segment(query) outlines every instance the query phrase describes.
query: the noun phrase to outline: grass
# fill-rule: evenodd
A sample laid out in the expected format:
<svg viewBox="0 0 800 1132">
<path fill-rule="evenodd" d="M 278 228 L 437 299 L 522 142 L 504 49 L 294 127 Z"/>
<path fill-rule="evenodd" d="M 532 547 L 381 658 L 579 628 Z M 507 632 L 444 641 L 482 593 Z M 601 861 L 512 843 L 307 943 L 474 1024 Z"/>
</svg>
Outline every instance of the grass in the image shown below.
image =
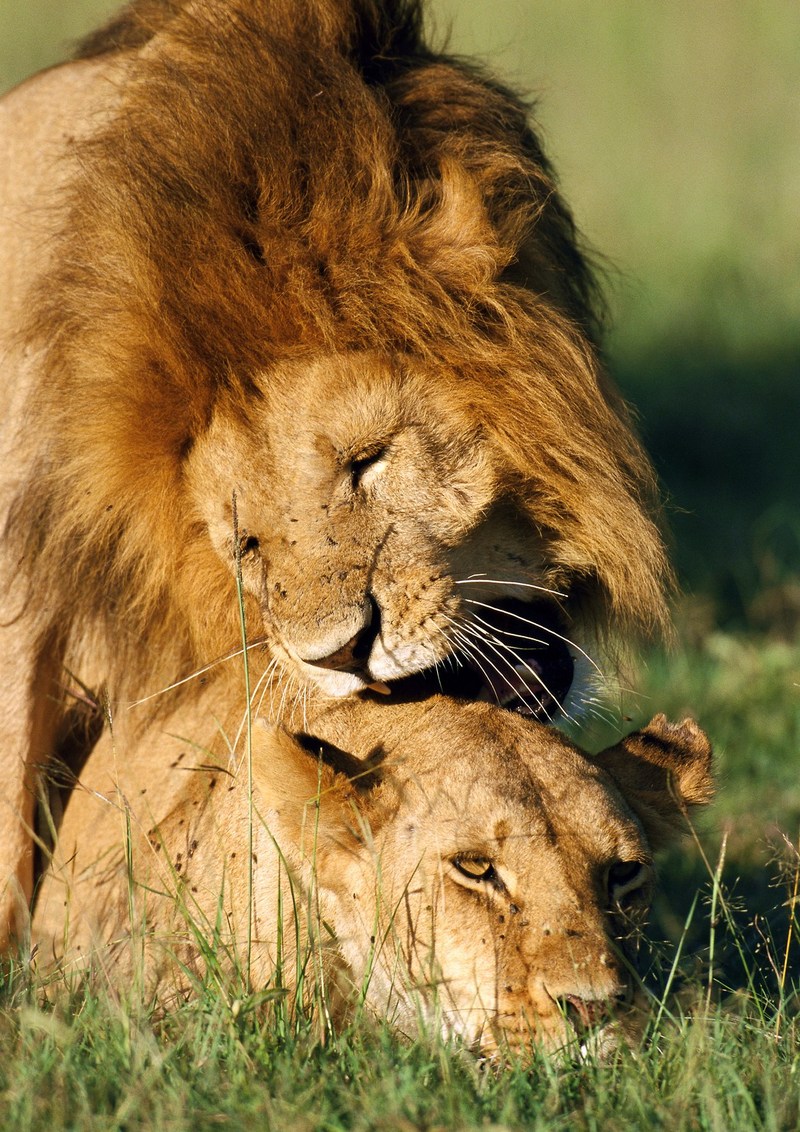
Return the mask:
<svg viewBox="0 0 800 1132">
<path fill-rule="evenodd" d="M 381 1028 L 358 1027 L 320 1045 L 302 1020 L 287 1034 L 244 1011 L 236 1017 L 221 998 L 200 998 L 157 1025 L 135 1008 L 95 992 L 75 995 L 45 1009 L 20 1001 L 0 1017 L 5 1057 L 0 1068 L 0 1118 L 5 1128 L 127 1128 L 190 1129 L 263 1127 L 269 1129 L 501 1129 L 641 1127 L 752 1129 L 794 1128 L 798 1119 L 798 1038 L 796 1018 L 788 1018 L 776 1038 L 775 1019 L 739 997 L 707 1007 L 702 997 L 664 1017 L 643 1053 L 623 1056 L 611 1067 L 589 1062 L 560 1070 L 538 1058 L 496 1075 L 436 1040 L 403 1042 Z"/>
<path fill-rule="evenodd" d="M 687 708 L 702 719 L 716 746 L 721 797 L 698 831 L 701 849 L 689 842 L 665 860 L 645 964 L 653 999 L 652 1029 L 643 1048 L 605 1067 L 590 1061 L 560 1069 L 538 1055 L 501 1073 L 492 1072 L 437 1036 L 422 1033 L 407 1041 L 365 1018 L 334 1036 L 314 1005 L 304 1009 L 282 996 L 247 996 L 237 980 L 220 976 L 209 953 L 209 972 L 193 1000 L 159 1020 L 133 992 L 47 979 L 20 969 L 7 973 L 0 1003 L 0 1128 L 36 1129 L 261 1127 L 279 1129 L 521 1129 L 672 1128 L 793 1129 L 800 1118 L 800 928 L 797 907 L 800 782 L 794 769 L 800 728 L 800 646 L 716 631 L 672 657 L 651 656 L 637 710 L 643 719 L 658 708 L 678 719 Z"/>
<path fill-rule="evenodd" d="M 800 747 L 800 647 L 781 640 L 716 630 L 671 657 L 653 656 L 647 673 L 648 701 L 675 718 L 687 713 L 701 719 L 714 744 L 718 779 L 718 798 L 702 827 L 706 857 L 715 863 L 723 852 L 722 896 L 727 908 L 717 909 L 717 917 L 701 915 L 684 927 L 695 895 L 700 890 L 705 908 L 710 905 L 709 868 L 698 855 L 672 852 L 662 865 L 662 894 L 655 900 L 654 919 L 663 935 L 674 940 L 682 933 L 696 969 L 708 964 L 711 926 L 718 928 L 712 970 L 704 973 L 732 993 L 758 991 L 766 1003 L 780 1002 L 787 992 L 787 978 L 794 980 L 795 994 L 800 983 L 800 946 L 796 884 L 800 855 L 800 777 L 797 770 Z"/>
</svg>

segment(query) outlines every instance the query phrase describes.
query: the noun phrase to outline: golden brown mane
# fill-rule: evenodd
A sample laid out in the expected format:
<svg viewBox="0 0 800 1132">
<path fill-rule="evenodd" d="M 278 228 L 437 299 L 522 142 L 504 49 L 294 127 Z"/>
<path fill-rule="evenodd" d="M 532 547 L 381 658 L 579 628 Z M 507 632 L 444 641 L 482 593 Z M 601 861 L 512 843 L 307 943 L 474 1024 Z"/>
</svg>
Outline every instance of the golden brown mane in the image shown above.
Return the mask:
<svg viewBox="0 0 800 1132">
<path fill-rule="evenodd" d="M 584 590 L 598 621 L 628 631 L 664 628 L 666 567 L 661 543 L 648 514 L 655 499 L 651 471 L 631 431 L 626 411 L 599 371 L 592 342 L 596 326 L 592 278 L 521 100 L 464 62 L 432 54 L 423 41 L 417 3 L 304 2 L 146 3 L 130 7 L 83 48 L 84 56 L 148 44 L 132 61 L 120 110 L 83 151 L 56 260 L 36 293 L 28 335 L 45 349 L 44 372 L 36 398 L 38 460 L 17 498 L 11 529 L 32 561 L 32 592 L 49 594 L 45 626 L 99 622 L 113 633 L 124 608 L 125 638 L 115 640 L 111 671 L 121 680 L 144 644 L 150 655 L 189 660 L 198 620 L 227 648 L 235 618 L 229 577 L 203 555 L 199 518 L 185 498 L 181 463 L 221 404 L 234 416 L 257 392 L 254 377 L 279 361 L 351 350 L 379 350 L 423 360 L 445 393 L 506 455 L 506 490 L 546 538 L 551 558 L 570 576 L 575 601 Z M 214 655 L 214 637 L 206 635 L 203 657 Z"/>
</svg>

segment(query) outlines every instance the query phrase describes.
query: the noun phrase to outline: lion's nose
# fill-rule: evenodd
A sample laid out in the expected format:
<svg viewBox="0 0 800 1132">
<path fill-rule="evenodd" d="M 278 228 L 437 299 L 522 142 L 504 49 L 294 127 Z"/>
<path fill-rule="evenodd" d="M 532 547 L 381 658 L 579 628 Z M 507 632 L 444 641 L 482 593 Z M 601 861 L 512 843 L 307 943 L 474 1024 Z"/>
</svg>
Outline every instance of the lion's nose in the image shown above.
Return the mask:
<svg viewBox="0 0 800 1132">
<path fill-rule="evenodd" d="M 345 644 L 326 656 L 307 662 L 321 668 L 367 675 L 367 662 L 374 643 L 380 632 L 380 609 L 372 595 L 368 595 L 370 606 L 370 619 Z"/>
</svg>

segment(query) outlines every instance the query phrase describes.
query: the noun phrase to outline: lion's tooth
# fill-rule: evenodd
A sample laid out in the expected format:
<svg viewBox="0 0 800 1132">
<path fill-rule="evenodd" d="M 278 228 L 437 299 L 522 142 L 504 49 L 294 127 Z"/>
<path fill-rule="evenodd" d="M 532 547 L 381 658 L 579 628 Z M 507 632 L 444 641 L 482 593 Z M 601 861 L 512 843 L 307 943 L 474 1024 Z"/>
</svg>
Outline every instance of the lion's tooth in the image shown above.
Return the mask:
<svg viewBox="0 0 800 1132">
<path fill-rule="evenodd" d="M 391 695 L 391 690 L 389 686 L 382 682 L 375 682 L 367 685 L 367 689 L 383 695 Z"/>
</svg>

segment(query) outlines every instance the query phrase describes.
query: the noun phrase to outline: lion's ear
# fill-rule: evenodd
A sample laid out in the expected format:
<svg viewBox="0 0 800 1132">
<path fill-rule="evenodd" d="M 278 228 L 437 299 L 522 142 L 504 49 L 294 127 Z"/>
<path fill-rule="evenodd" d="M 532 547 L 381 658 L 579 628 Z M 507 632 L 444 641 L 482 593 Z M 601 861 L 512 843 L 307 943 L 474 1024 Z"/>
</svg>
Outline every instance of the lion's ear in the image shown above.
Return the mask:
<svg viewBox="0 0 800 1132">
<path fill-rule="evenodd" d="M 499 245 L 497 235 L 491 225 L 477 180 L 460 162 L 451 158 L 442 158 L 438 178 L 431 181 L 429 206 L 421 211 L 410 237 L 415 257 L 428 266 L 436 277 L 447 280 L 462 290 L 476 290 L 498 275 L 507 264 L 510 255 Z"/>
<path fill-rule="evenodd" d="M 258 809 L 275 813 L 282 832 L 304 856 L 309 856 L 324 846 L 354 844 L 360 834 L 360 792 L 347 773 L 337 767 L 338 760 L 352 758 L 323 742 L 304 735 L 293 735 L 282 728 L 257 719 L 253 729 L 253 780 Z"/>
<path fill-rule="evenodd" d="M 654 850 L 667 845 L 688 828 L 687 820 L 689 808 L 708 804 L 714 795 L 711 745 L 706 735 L 692 719 L 686 719 L 679 724 L 671 724 L 663 714 L 658 714 L 648 725 L 597 756 L 597 760 L 616 782 L 625 799 L 639 818 Z"/>
</svg>

